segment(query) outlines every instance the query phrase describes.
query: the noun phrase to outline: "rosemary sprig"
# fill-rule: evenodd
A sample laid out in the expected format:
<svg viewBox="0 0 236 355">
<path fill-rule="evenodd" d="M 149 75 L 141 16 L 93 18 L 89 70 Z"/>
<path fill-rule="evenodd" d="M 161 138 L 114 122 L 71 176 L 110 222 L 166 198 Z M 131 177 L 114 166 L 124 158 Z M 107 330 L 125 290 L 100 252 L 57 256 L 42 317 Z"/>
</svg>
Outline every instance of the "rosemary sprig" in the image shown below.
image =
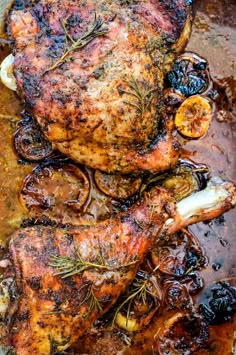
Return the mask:
<svg viewBox="0 0 236 355">
<path fill-rule="evenodd" d="M 65 33 L 66 41 L 66 47 L 63 54 L 62 55 L 55 63 L 44 72 L 44 74 L 55 69 L 65 62 L 67 57 L 73 52 L 78 49 L 80 49 L 84 47 L 89 43 L 95 39 L 97 37 L 102 36 L 108 33 L 108 27 L 103 27 L 104 23 L 102 19 L 101 18 L 96 16 L 96 12 L 94 22 L 90 29 L 86 32 L 79 38 L 77 40 L 73 39 L 71 35 L 70 35 L 66 26 L 66 23 L 62 20 L 61 19 L 61 24 Z"/>
<path fill-rule="evenodd" d="M 147 285 L 149 281 L 149 277 L 143 280 L 141 280 L 136 277 L 125 295 L 124 294 L 125 299 L 119 306 L 116 310 L 116 311 L 113 318 L 112 324 L 114 325 L 115 320 L 118 314 L 122 308 L 126 305 L 127 305 L 126 321 L 126 326 L 128 323 L 128 321 L 131 309 L 132 304 L 135 298 L 136 298 L 144 304 L 147 302 L 147 296 L 150 295 L 155 298 L 158 297 L 152 293 L 148 288 Z"/>
<path fill-rule="evenodd" d="M 82 274 L 84 271 L 92 268 L 97 269 L 108 270 L 109 268 L 108 266 L 101 264 L 92 263 L 88 261 L 84 261 L 78 251 L 76 251 L 76 257 L 58 256 L 51 256 L 51 260 L 52 262 L 48 264 L 54 268 L 59 270 L 60 271 L 54 274 L 56 276 L 60 275 L 62 279 L 67 278 L 76 274 Z"/>
<path fill-rule="evenodd" d="M 83 318 L 87 319 L 92 312 L 94 311 L 97 313 L 101 313 L 103 310 L 103 308 L 100 302 L 96 296 L 95 295 L 93 291 L 93 289 L 92 284 L 91 284 L 88 289 L 85 299 L 82 301 L 81 305 L 85 303 L 88 303 L 88 308 L 87 312 L 83 315 Z"/>
<path fill-rule="evenodd" d="M 131 80 L 130 81 L 124 80 L 126 84 L 130 87 L 130 90 L 126 90 L 122 89 L 122 92 L 132 96 L 137 100 L 136 102 L 132 101 L 124 101 L 124 103 L 132 106 L 136 108 L 140 113 L 142 118 L 143 118 L 145 112 L 149 109 L 154 96 L 153 95 L 154 92 L 158 90 L 158 88 L 156 87 L 152 87 L 146 83 L 142 85 L 132 76 Z"/>
<path fill-rule="evenodd" d="M 100 263 L 95 263 L 83 260 L 78 250 L 75 245 L 75 257 L 59 256 L 54 256 L 56 255 L 51 256 L 51 261 L 48 265 L 52 267 L 59 270 L 58 272 L 53 275 L 59 276 L 63 279 L 70 277 L 74 275 L 81 275 L 85 270 L 92 269 L 96 269 L 104 271 L 110 271 L 119 269 L 126 268 L 135 264 L 139 261 L 135 260 L 129 263 L 122 265 L 112 267 L 108 265 L 106 265 L 104 259 L 100 254 Z"/>
</svg>

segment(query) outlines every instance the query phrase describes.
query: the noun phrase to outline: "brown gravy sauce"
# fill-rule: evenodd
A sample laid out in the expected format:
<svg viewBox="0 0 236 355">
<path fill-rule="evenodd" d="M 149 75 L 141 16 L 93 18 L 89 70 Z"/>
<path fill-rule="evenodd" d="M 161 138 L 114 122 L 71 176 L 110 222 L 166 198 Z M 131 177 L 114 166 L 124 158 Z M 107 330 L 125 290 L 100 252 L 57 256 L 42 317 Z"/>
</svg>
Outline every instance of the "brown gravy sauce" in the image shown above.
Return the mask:
<svg viewBox="0 0 236 355">
<path fill-rule="evenodd" d="M 219 94 L 216 100 L 217 107 L 214 119 L 207 134 L 203 139 L 188 142 L 184 148 L 185 155 L 198 163 L 203 163 L 211 166 L 212 176 L 217 175 L 227 179 L 236 181 L 236 64 L 236 0 L 196 0 L 194 6 L 194 16 L 193 33 L 186 50 L 195 52 L 208 60 L 214 85 Z M 18 194 L 24 177 L 32 171 L 34 164 L 24 165 L 19 163 L 12 144 L 12 136 L 19 120 L 22 107 L 15 94 L 6 88 L 0 82 L 0 117 L 1 121 L 0 140 L 2 148 L 0 152 L 0 249 L 4 250 L 10 235 L 20 226 L 22 219 L 29 216 L 28 211 L 19 203 Z M 235 257 L 236 245 L 236 209 L 225 215 L 221 222 L 214 221 L 209 224 L 200 223 L 191 227 L 205 251 L 210 265 L 199 273 L 204 279 L 206 287 L 216 281 L 227 278 L 231 278 L 236 286 L 236 261 Z M 133 337 L 131 346 L 124 345 L 128 340 L 116 333 L 108 331 L 101 335 L 90 333 L 81 340 L 73 353 L 78 354 L 107 354 L 146 355 L 154 353 L 152 347 L 154 338 L 164 321 L 170 316 L 171 312 L 163 314 L 159 312 L 148 327 Z M 212 354 L 217 355 L 236 354 L 236 316 L 233 321 L 224 324 L 220 326 L 211 326 L 209 344 L 206 349 L 195 352 L 200 355 Z M 98 205 L 92 207 L 98 211 L 105 208 L 106 201 L 100 196 Z M 7 55 L 9 50 L 0 48 L 0 62 Z M 195 301 L 199 300 L 199 294 Z"/>
</svg>

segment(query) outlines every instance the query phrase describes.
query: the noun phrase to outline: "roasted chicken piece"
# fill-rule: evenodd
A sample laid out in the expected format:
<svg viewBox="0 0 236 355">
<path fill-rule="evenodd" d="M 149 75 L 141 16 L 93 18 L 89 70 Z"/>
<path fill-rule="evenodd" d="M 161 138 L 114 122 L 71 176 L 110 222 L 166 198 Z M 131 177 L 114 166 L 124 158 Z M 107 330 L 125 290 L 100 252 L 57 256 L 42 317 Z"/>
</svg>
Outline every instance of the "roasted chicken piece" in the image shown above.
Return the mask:
<svg viewBox="0 0 236 355">
<path fill-rule="evenodd" d="M 45 135 L 59 150 L 78 162 L 106 172 L 119 172 L 125 174 L 133 172 L 148 171 L 156 172 L 165 170 L 176 164 L 178 156 L 178 143 L 172 134 L 173 122 L 166 117 L 163 101 L 163 79 L 166 72 L 170 69 L 175 57 L 185 46 L 190 34 L 190 1 L 186 0 L 106 1 L 42 0 L 35 2 L 23 0 L 17 1 L 10 16 L 9 30 L 14 41 L 14 72 L 19 93 L 24 98 L 25 103 L 39 123 Z"/>
<path fill-rule="evenodd" d="M 63 350 L 67 348 L 78 339 L 93 322 L 110 308 L 133 280 L 140 264 L 149 250 L 163 233 L 168 234 L 191 223 L 208 218 L 215 217 L 234 206 L 236 202 L 236 191 L 233 184 L 215 181 L 205 191 L 196 193 L 195 198 L 189 197 L 176 204 L 172 196 L 164 189 L 155 187 L 145 194 L 141 200 L 127 211 L 119 214 L 113 219 L 107 220 L 94 226 L 59 228 L 39 225 L 19 230 L 13 236 L 10 243 L 10 257 L 15 273 L 15 292 L 17 296 L 9 306 L 6 324 L 10 324 L 10 344 L 19 355 L 30 354 L 44 355 Z"/>
</svg>

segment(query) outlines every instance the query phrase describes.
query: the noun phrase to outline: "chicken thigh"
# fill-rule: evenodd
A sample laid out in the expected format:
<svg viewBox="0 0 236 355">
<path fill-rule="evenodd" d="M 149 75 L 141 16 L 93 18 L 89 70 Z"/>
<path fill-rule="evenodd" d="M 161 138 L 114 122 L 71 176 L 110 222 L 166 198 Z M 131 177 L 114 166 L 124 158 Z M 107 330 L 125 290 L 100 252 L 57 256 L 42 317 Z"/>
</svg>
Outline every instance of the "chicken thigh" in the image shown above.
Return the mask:
<svg viewBox="0 0 236 355">
<path fill-rule="evenodd" d="M 17 0 L 10 16 L 9 29 L 14 41 L 14 70 L 19 94 L 21 94 L 28 108 L 37 120 L 46 136 L 59 150 L 79 163 L 108 172 L 117 172 L 125 174 L 135 172 L 150 171 L 154 172 L 163 171 L 175 165 L 179 155 L 177 142 L 172 133 L 174 123 L 166 117 L 163 102 L 163 79 L 166 72 L 171 66 L 176 56 L 185 46 L 189 37 L 191 28 L 190 0 L 153 0 L 133 1 L 119 0 L 114 1 L 92 0 L 43 0 L 32 2 L 25 0 Z"/>
</svg>

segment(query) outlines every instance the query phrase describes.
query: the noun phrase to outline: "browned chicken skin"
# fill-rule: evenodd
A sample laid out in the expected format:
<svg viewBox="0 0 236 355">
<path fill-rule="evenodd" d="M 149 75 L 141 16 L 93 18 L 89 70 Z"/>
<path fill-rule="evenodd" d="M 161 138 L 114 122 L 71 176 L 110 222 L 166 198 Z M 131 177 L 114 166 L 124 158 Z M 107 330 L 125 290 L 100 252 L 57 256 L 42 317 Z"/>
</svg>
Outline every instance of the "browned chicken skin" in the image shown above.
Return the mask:
<svg viewBox="0 0 236 355">
<path fill-rule="evenodd" d="M 133 1 L 55 0 L 42 0 L 33 4 L 27 5 L 28 1 L 19 1 L 25 5 L 16 7 L 10 15 L 10 31 L 15 43 L 14 50 L 15 59 L 14 68 L 18 89 L 49 140 L 53 142 L 58 149 L 76 161 L 107 172 L 120 172 L 124 174 L 149 170 L 155 172 L 166 170 L 176 163 L 178 156 L 178 145 L 172 134 L 173 124 L 167 120 L 162 101 L 163 78 L 165 73 L 172 63 L 177 53 L 182 50 L 188 39 L 190 32 L 190 16 L 189 1 L 185 0 L 166 1 L 160 0 Z"/>
<path fill-rule="evenodd" d="M 159 188 L 154 188 L 149 192 L 135 205 L 126 212 L 118 215 L 114 218 L 93 226 L 77 228 L 69 227 L 61 228 L 37 226 L 27 228 L 20 230 L 13 235 L 10 245 L 10 255 L 15 271 L 17 299 L 14 304 L 10 305 L 8 318 L 13 322 L 10 337 L 11 344 L 19 355 L 29 354 L 46 355 L 54 351 L 61 351 L 67 348 L 80 337 L 89 326 L 112 306 L 134 278 L 138 268 L 145 256 L 160 236 L 174 231 L 196 221 L 217 216 L 233 207 L 236 202 L 236 191 L 234 185 L 230 183 L 217 183 L 206 190 L 195 195 L 196 207 L 192 203 L 189 209 L 192 196 L 182 201 L 176 205 L 174 200 L 166 190 Z M 80 264 L 73 269 L 74 273 L 68 263 L 76 259 Z M 67 268 L 62 268 L 61 262 L 67 263 Z M 59 271 L 63 274 L 56 275 Z"/>
</svg>

